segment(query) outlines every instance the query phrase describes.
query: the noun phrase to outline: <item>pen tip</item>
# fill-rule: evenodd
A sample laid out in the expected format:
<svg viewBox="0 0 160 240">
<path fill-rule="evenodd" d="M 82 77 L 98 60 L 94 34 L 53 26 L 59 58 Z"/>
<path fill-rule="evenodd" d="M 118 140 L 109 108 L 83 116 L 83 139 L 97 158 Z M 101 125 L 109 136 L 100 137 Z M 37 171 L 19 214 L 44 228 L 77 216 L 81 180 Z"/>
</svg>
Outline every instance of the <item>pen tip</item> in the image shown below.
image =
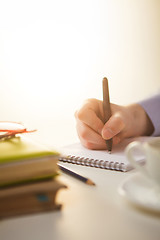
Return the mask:
<svg viewBox="0 0 160 240">
<path fill-rule="evenodd" d="M 109 154 L 111 154 L 111 151 L 108 151 Z"/>
</svg>

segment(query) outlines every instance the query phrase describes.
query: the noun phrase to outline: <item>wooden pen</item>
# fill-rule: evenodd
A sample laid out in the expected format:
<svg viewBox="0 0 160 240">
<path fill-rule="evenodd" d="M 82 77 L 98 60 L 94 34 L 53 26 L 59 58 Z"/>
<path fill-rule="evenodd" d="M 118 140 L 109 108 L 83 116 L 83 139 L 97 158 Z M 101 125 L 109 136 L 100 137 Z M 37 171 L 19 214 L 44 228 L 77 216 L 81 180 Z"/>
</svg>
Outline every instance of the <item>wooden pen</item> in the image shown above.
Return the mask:
<svg viewBox="0 0 160 240">
<path fill-rule="evenodd" d="M 103 79 L 103 104 L 104 120 L 104 124 L 108 121 L 111 116 L 110 100 L 109 93 L 108 80 L 105 76 Z M 112 147 L 112 139 L 107 139 L 109 140 L 106 140 L 107 149 L 109 152 L 110 153 L 111 153 Z"/>
</svg>

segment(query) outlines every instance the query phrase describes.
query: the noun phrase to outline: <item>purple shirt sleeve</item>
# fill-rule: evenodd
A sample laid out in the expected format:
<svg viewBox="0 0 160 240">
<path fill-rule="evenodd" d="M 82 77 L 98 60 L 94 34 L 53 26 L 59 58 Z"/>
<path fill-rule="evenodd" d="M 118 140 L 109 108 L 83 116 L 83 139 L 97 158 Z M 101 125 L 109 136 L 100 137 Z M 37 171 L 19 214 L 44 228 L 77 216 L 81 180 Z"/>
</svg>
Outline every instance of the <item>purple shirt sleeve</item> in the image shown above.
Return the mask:
<svg viewBox="0 0 160 240">
<path fill-rule="evenodd" d="M 139 102 L 138 104 L 140 104 L 144 109 L 148 115 L 152 122 L 154 127 L 154 131 L 152 135 L 155 136 L 160 136 L 160 94 L 156 94 L 158 95 L 155 95 L 145 100 Z"/>
</svg>

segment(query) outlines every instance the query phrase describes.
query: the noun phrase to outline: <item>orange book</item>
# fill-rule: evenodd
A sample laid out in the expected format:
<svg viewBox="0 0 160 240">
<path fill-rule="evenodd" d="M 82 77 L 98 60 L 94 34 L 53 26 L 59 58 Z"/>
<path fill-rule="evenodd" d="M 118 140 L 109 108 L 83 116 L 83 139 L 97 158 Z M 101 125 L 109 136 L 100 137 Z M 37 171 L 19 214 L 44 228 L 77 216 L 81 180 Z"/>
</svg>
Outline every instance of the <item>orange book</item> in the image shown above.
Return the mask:
<svg viewBox="0 0 160 240">
<path fill-rule="evenodd" d="M 52 180 L 48 180 L 36 182 L 29 184 L 18 185 L 14 187 L 9 187 L 1 188 L 0 191 L 0 218 L 12 217 L 14 216 L 35 213 L 47 211 L 51 211 L 56 210 L 61 208 L 61 204 L 57 204 L 56 198 L 58 191 L 62 188 L 66 188 L 66 185 L 63 184 L 55 179 L 50 179 Z"/>
</svg>

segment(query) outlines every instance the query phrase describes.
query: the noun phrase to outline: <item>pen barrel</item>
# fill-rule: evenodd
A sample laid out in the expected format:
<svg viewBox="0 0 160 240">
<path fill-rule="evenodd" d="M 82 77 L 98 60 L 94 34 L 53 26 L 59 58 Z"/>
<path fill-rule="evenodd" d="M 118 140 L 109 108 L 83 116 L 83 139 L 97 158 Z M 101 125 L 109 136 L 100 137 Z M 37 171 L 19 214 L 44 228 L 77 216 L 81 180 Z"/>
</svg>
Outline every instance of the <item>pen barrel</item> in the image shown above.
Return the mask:
<svg viewBox="0 0 160 240">
<path fill-rule="evenodd" d="M 61 170 L 65 173 L 70 175 L 84 182 L 87 182 L 88 179 L 82 176 L 75 172 L 74 172 L 67 168 L 62 166 L 63 165 L 58 164 L 60 169 Z"/>
<path fill-rule="evenodd" d="M 103 79 L 103 110 L 104 116 L 103 121 L 104 119 L 104 124 L 108 121 L 111 116 L 110 100 L 109 92 L 108 81 L 108 80 L 105 76 Z M 112 139 L 108 139 L 107 141 L 106 139 L 106 143 L 108 151 L 111 152 L 112 148 Z"/>
<path fill-rule="evenodd" d="M 103 78 L 103 107 L 104 119 L 104 123 L 106 123 L 109 119 L 111 116 L 110 100 L 109 91 L 108 82 L 107 78 Z"/>
</svg>

